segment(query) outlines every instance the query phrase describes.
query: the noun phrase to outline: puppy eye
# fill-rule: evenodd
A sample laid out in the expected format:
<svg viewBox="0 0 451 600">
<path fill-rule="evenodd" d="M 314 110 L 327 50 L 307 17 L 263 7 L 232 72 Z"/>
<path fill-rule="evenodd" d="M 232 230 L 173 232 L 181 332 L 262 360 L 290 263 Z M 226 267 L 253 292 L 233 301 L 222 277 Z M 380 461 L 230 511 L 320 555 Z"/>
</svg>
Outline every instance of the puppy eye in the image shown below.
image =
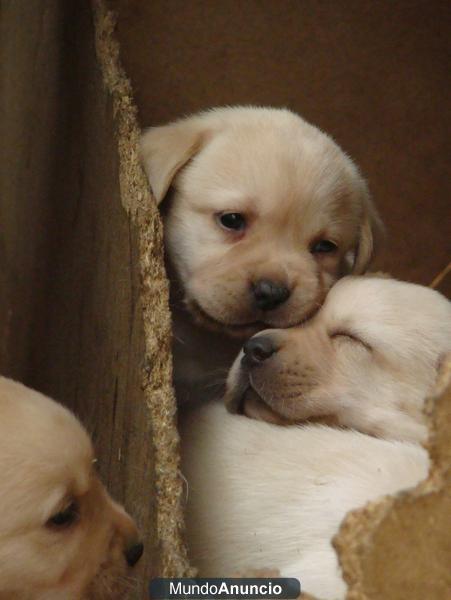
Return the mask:
<svg viewBox="0 0 451 600">
<path fill-rule="evenodd" d="M 316 242 L 311 245 L 310 250 L 313 254 L 320 253 L 331 253 L 337 250 L 337 245 L 333 242 L 329 240 L 323 239 L 325 240 L 320 240 Z"/>
<path fill-rule="evenodd" d="M 246 223 L 245 217 L 240 213 L 236 213 L 233 212 L 229 213 L 222 213 L 217 216 L 218 221 L 222 227 L 229 230 L 240 231 L 244 230 Z"/>
<path fill-rule="evenodd" d="M 337 331 L 330 334 L 330 338 L 332 339 L 343 338 L 348 340 L 349 341 L 360 344 L 362 346 L 368 350 L 372 350 L 371 346 L 364 341 L 360 338 L 353 334 L 349 332 L 343 331 Z"/>
<path fill-rule="evenodd" d="M 78 519 L 79 515 L 79 508 L 76 502 L 71 502 L 64 510 L 60 511 L 49 518 L 46 524 L 46 526 L 60 529 L 68 527 L 74 523 Z"/>
</svg>

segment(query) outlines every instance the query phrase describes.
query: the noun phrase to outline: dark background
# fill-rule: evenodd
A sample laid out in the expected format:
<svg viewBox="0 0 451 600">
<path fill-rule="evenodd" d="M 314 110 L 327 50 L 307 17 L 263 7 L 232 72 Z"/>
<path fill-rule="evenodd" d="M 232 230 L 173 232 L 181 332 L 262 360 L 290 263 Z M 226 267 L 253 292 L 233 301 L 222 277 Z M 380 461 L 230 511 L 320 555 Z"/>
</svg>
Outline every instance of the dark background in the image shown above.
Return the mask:
<svg viewBox="0 0 451 600">
<path fill-rule="evenodd" d="M 132 81 L 143 126 L 158 124 L 210 106 L 245 103 L 289 107 L 332 135 L 361 167 L 388 229 L 388 243 L 375 265 L 398 277 L 427 285 L 451 260 L 449 159 L 451 43 L 451 3 L 437 0 L 191 0 L 113 0 L 113 4 L 118 11 L 118 33 L 121 43 L 124 66 Z M 451 293 L 449 278 L 440 287 L 441 291 Z"/>
</svg>

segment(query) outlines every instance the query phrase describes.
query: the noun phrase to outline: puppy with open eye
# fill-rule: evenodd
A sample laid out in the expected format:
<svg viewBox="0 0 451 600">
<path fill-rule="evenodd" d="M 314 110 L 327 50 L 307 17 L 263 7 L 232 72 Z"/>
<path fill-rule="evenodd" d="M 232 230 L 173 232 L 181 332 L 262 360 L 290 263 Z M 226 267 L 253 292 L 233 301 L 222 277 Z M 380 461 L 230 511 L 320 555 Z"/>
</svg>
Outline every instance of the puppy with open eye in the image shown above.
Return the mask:
<svg viewBox="0 0 451 600">
<path fill-rule="evenodd" d="M 368 194 L 367 187 L 354 163 L 329 137 L 288 110 L 250 107 L 216 109 L 144 132 L 141 143 L 141 157 L 157 202 L 163 202 L 165 240 L 170 272 L 175 271 L 171 300 L 174 320 L 175 385 L 179 402 L 196 397 L 217 394 L 212 382 L 217 374 L 227 368 L 238 351 L 242 340 L 260 330 L 269 327 L 287 328 L 306 320 L 316 312 L 335 281 L 349 272 L 362 273 L 368 266 L 381 232 L 381 223 Z"/>
<path fill-rule="evenodd" d="M 300 578 L 302 590 L 318 597 L 333 600 L 346 598 L 346 588 L 331 541 L 347 512 L 385 495 L 414 486 L 428 475 L 429 455 L 421 444 L 428 432 L 422 409 L 426 397 L 432 392 L 442 364 L 446 364 L 451 350 L 451 303 L 434 290 L 393 280 L 349 277 L 338 282 L 331 290 L 320 312 L 302 328 L 263 331 L 247 342 L 229 374 L 226 399 L 230 409 L 256 418 L 227 413 L 221 402 L 206 403 L 190 408 L 182 423 L 182 450 L 183 472 L 188 482 L 187 538 L 193 564 L 199 567 L 201 576 L 228 576 L 240 570 L 266 568 L 278 569 L 282 576 Z M 340 427 L 308 422 L 317 417 L 338 423 Z M 305 423 L 285 428 L 275 423 Z"/>
<path fill-rule="evenodd" d="M 95 473 L 93 449 L 89 437 L 76 418 L 65 408 L 39 393 L 11 380 L 0 376 L 0 598 L 11 600 L 79 600 L 122 599 L 126 597 L 131 567 L 137 563 L 143 551 L 134 522 L 121 507 L 111 499 Z"/>
</svg>

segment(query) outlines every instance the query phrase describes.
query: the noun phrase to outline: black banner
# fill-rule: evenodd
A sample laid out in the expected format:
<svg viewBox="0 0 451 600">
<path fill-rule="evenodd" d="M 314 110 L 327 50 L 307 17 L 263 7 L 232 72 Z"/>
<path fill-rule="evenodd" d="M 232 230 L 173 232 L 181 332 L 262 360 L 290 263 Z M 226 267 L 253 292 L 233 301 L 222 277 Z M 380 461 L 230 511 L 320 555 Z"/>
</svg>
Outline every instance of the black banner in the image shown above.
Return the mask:
<svg viewBox="0 0 451 600">
<path fill-rule="evenodd" d="M 208 600 L 231 599 L 265 600 L 278 599 L 295 600 L 301 593 L 299 580 L 294 578 L 199 578 L 195 579 L 183 578 L 157 578 L 150 581 L 149 596 L 151 600 L 180 600 L 203 599 Z"/>
</svg>

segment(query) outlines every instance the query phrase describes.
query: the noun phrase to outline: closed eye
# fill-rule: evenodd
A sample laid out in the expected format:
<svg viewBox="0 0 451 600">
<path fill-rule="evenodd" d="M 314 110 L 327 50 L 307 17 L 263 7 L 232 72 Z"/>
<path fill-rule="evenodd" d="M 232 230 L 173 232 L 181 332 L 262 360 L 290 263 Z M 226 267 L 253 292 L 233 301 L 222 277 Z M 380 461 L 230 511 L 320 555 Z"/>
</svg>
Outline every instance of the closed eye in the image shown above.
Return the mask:
<svg viewBox="0 0 451 600">
<path fill-rule="evenodd" d="M 331 339 L 340 338 L 345 338 L 351 341 L 359 344 L 363 346 L 368 350 L 371 351 L 372 349 L 370 345 L 359 337 L 353 333 L 348 331 L 342 330 L 338 330 L 329 334 Z"/>
</svg>

